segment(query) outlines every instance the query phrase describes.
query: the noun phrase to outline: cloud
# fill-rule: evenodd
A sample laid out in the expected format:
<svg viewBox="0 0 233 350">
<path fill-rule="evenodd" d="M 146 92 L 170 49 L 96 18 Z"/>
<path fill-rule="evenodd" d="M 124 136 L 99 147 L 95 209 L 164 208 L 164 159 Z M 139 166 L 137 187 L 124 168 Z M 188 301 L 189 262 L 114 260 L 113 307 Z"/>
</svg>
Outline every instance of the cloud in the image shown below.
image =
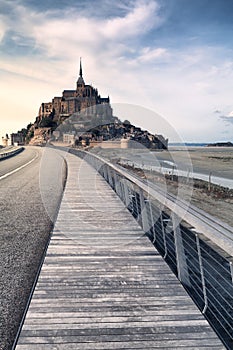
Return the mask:
<svg viewBox="0 0 233 350">
<path fill-rule="evenodd" d="M 155 48 L 145 47 L 144 49 L 143 47 L 142 53 L 139 57 L 139 60 L 143 62 L 146 62 L 163 57 L 163 58 L 167 55 L 168 51 L 167 49 L 163 48 Z"/>
<path fill-rule="evenodd" d="M 5 28 L 3 24 L 3 23 L 0 22 L 0 42 L 1 42 L 4 36 L 5 32 Z"/>
<path fill-rule="evenodd" d="M 156 13 L 157 9 L 157 3 L 153 1 L 139 1 L 135 2 L 130 2 L 132 5 L 124 16 L 117 16 L 113 18 L 96 18 L 80 15 L 79 12 L 67 10 L 62 18 L 58 18 L 50 19 L 49 11 L 45 19 L 44 17 L 33 26 L 33 36 L 37 46 L 44 49 L 50 57 L 57 56 L 64 57 L 71 56 L 74 52 L 74 48 L 84 49 L 88 47 L 89 53 L 94 54 L 107 50 L 107 54 L 112 53 L 112 57 L 123 53 L 127 48 L 128 40 L 134 39 L 139 40 L 138 36 L 143 36 L 151 29 L 159 25 L 160 20 Z"/>
<path fill-rule="evenodd" d="M 144 64 L 159 63 L 163 63 L 169 59 L 169 50 L 166 48 L 160 47 L 152 48 L 154 47 L 150 47 L 146 46 L 148 47 L 144 47 L 137 52 L 133 52 L 135 57 L 128 62 L 130 65 L 135 66 L 144 63 Z"/>
<path fill-rule="evenodd" d="M 226 122 L 227 125 L 229 125 L 233 124 L 233 117 L 226 116 L 222 116 L 220 117 L 222 121 Z"/>
<path fill-rule="evenodd" d="M 233 124 L 233 111 L 231 111 L 228 115 L 224 115 L 220 116 L 220 119 L 226 123 L 228 125 L 229 125 Z"/>
<path fill-rule="evenodd" d="M 123 39 L 145 34 L 147 31 L 160 25 L 161 21 L 156 12 L 158 8 L 157 2 L 151 1 L 145 2 L 141 1 L 136 3 L 135 7 L 124 17 L 119 17 L 112 19 L 107 20 L 107 21 L 101 29 L 103 36 L 112 40 L 115 39 Z"/>
<path fill-rule="evenodd" d="M 1 43 L 4 37 L 7 30 L 7 25 L 4 20 L 3 17 L 2 19 L 0 15 L 0 43 Z"/>
<path fill-rule="evenodd" d="M 145 62 L 160 57 L 165 53 L 164 49 L 143 48 L 138 50 L 137 47 L 141 45 L 139 37 L 147 34 L 151 29 L 159 26 L 162 20 L 158 16 L 158 9 L 157 1 L 123 1 L 117 2 L 117 7 L 123 9 L 120 14 L 104 18 L 91 16 L 88 11 L 80 11 L 76 8 L 67 8 L 61 11 L 57 10 L 48 10 L 43 13 L 34 9 L 26 7 L 22 3 L 12 7 L 11 15 L 8 19 L 9 27 L 17 28 L 17 32 L 11 33 L 11 39 L 16 47 L 17 54 L 22 43 L 31 44 L 31 52 L 22 56 L 2 57 L 0 63 L 1 69 L 24 77 L 47 83 L 53 82 L 59 88 L 69 88 L 70 83 L 74 84 L 78 71 L 78 57 L 83 56 L 85 79 L 90 79 L 109 94 L 113 93 L 112 81 L 114 81 L 116 96 L 125 95 L 125 90 L 132 90 L 138 86 L 138 92 L 142 88 L 131 70 L 124 69 L 124 65 L 128 65 L 128 57 L 133 53 L 139 56 L 138 60 Z M 124 70 L 124 78 L 127 83 L 124 87 L 118 73 Z M 17 17 L 17 25 L 12 25 Z M 112 3 L 108 8 L 112 8 Z M 103 83 L 103 74 L 105 78 Z"/>
<path fill-rule="evenodd" d="M 117 2 L 116 8 L 125 10 L 117 15 L 103 18 L 95 17 L 88 12 L 80 11 L 76 8 L 66 8 L 61 11 L 52 9 L 42 12 L 36 10 L 25 6 L 19 2 L 11 6 L 10 14 L 7 18 L 9 28 L 18 28 L 8 34 L 11 44 L 11 51 L 15 48 L 15 52 L 19 55 L 20 46 L 26 45 L 28 49 L 28 55 L 24 53 L 21 66 L 15 65 L 15 61 L 11 56 L 6 59 L 8 48 L 6 46 L 4 61 L 0 68 L 9 70 L 12 68 L 15 73 L 23 74 L 22 70 L 24 69 L 26 77 L 30 70 L 32 56 L 34 63 L 41 61 L 40 71 L 34 73 L 34 77 L 37 73 L 39 80 L 44 68 L 44 61 L 51 62 L 51 71 L 58 66 L 55 61 L 63 62 L 68 66 L 78 60 L 79 56 L 88 57 L 87 62 L 91 66 L 92 56 L 97 61 L 105 57 L 104 64 L 108 65 L 107 62 L 116 61 L 121 57 L 128 56 L 132 42 L 137 46 L 136 42 L 144 35 L 161 24 L 161 19 L 158 15 L 158 6 L 156 1 L 150 0 L 142 1 L 123 1 Z M 162 54 L 161 49 L 153 50 L 142 52 L 141 60 L 147 60 Z M 108 1 L 99 1 L 102 5 L 108 3 Z M 44 77 L 51 78 L 50 75 L 44 74 Z M 115 6 L 109 6 L 110 9 Z"/>
<path fill-rule="evenodd" d="M 157 27 L 161 21 L 157 14 L 158 6 L 156 1 L 132 1 L 128 2 L 127 11 L 124 15 L 112 17 L 101 18 L 88 15 L 88 10 L 85 14 L 76 8 L 68 8 L 61 11 L 57 10 L 48 10 L 44 12 L 36 11 L 34 9 L 26 7 L 20 4 L 11 7 L 10 15 L 7 19 L 11 28 L 17 28 L 16 34 L 14 34 L 15 38 L 24 37 L 30 37 L 34 40 L 36 48 L 41 50 L 50 57 L 58 55 L 62 55 L 66 58 L 70 54 L 68 50 L 74 48 L 74 45 L 94 45 L 94 48 L 101 44 L 113 41 L 115 45 L 121 44 L 123 41 L 143 35 L 153 28 Z M 122 5 L 127 4 L 123 1 Z"/>
</svg>

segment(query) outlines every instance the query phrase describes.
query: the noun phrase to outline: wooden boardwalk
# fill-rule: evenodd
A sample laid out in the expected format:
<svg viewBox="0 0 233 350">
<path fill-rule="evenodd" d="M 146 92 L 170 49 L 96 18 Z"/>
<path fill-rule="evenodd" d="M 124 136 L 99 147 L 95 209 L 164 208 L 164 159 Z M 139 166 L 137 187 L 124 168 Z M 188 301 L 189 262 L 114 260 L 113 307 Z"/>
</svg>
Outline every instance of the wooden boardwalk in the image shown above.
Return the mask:
<svg viewBox="0 0 233 350">
<path fill-rule="evenodd" d="M 225 349 L 204 318 L 166 264 L 145 236 L 136 222 L 109 186 L 89 165 L 72 155 L 68 155 L 68 176 L 66 188 L 52 237 L 34 294 L 18 341 L 17 350 L 51 350 L 144 349 L 181 349 L 186 350 L 209 349 Z"/>
</svg>

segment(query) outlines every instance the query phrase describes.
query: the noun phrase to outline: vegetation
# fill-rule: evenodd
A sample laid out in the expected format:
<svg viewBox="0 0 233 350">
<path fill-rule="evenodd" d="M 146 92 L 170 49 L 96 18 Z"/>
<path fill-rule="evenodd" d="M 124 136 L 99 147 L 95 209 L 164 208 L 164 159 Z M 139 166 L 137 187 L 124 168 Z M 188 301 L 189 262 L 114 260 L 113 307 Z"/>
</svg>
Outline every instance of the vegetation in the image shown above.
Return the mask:
<svg viewBox="0 0 233 350">
<path fill-rule="evenodd" d="M 44 118 L 43 118 L 39 124 L 39 127 L 46 127 L 46 128 L 48 127 L 54 129 L 52 130 L 56 129 L 57 125 L 58 124 L 51 119 L 52 118 L 46 117 Z"/>
</svg>

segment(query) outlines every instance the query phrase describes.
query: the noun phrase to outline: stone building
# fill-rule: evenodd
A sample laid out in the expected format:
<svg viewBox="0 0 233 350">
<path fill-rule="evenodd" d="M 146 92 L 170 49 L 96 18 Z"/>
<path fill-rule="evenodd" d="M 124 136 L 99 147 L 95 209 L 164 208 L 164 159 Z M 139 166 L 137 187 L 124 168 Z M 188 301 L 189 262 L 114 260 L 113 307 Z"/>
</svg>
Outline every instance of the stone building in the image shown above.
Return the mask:
<svg viewBox="0 0 233 350">
<path fill-rule="evenodd" d="M 18 131 L 20 132 L 14 133 L 12 133 L 11 136 L 11 145 L 24 145 L 25 139 L 25 137 L 22 132 Z"/>
<path fill-rule="evenodd" d="M 75 137 L 74 133 L 63 133 L 63 142 L 67 144 L 72 145 L 75 143 Z"/>
<path fill-rule="evenodd" d="M 7 147 L 8 145 L 9 138 L 7 133 L 5 137 L 3 135 L 2 139 L 2 143 L 3 147 Z"/>
<path fill-rule="evenodd" d="M 110 105 L 110 101 L 109 97 L 102 98 L 99 94 L 97 89 L 94 88 L 90 85 L 85 84 L 83 76 L 82 65 L 81 58 L 80 63 L 79 76 L 76 83 L 76 90 L 64 90 L 61 97 L 53 97 L 52 102 L 42 103 L 40 107 L 38 116 L 36 120 L 37 125 L 43 124 L 46 120 L 48 125 L 49 120 L 50 120 L 59 124 L 68 118 L 75 115 L 77 118 L 82 116 L 81 120 L 88 122 L 92 118 L 98 118 L 102 121 L 107 120 L 112 121 L 112 109 Z M 44 126 L 49 126 L 47 125 L 41 125 Z"/>
</svg>

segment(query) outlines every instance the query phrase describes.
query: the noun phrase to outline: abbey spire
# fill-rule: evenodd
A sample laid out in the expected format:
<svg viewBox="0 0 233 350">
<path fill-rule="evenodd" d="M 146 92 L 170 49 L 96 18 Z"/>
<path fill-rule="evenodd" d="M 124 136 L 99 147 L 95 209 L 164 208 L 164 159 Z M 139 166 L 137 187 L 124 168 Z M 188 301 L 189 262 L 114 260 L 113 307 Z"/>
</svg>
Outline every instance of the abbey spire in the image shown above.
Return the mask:
<svg viewBox="0 0 233 350">
<path fill-rule="evenodd" d="M 82 77 L 82 67 L 81 56 L 80 58 L 80 65 L 79 76 Z"/>
<path fill-rule="evenodd" d="M 77 90 L 80 88 L 84 88 L 85 84 L 83 77 L 82 69 L 82 65 L 81 58 L 80 59 L 80 64 L 79 73 L 79 77 L 77 83 Z"/>
</svg>

